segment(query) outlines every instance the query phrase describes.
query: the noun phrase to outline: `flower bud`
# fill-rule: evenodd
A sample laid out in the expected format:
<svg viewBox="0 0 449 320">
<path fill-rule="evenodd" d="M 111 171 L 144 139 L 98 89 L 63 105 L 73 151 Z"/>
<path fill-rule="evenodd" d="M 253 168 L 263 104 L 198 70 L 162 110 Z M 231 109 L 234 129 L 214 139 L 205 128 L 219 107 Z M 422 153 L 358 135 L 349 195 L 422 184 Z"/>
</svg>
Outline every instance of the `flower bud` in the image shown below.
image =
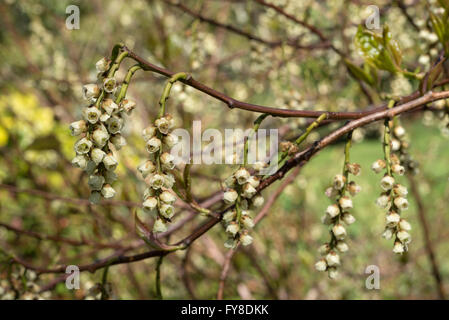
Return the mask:
<svg viewBox="0 0 449 320">
<path fill-rule="evenodd" d="M 162 219 L 158 217 L 155 221 L 153 227 L 153 232 L 156 233 L 160 233 L 168 231 L 165 223 Z"/>
<path fill-rule="evenodd" d="M 71 135 L 74 136 L 76 136 L 87 131 L 87 125 L 85 121 L 83 120 L 78 120 L 80 121 L 72 122 L 69 127 L 71 131 Z"/>
<path fill-rule="evenodd" d="M 318 271 L 326 271 L 327 267 L 327 264 L 325 259 L 320 259 L 319 261 L 315 263 L 315 269 Z"/>
<path fill-rule="evenodd" d="M 172 204 L 176 201 L 176 197 L 171 193 L 168 191 L 164 191 L 159 195 L 159 199 L 163 202 L 167 204 Z"/>
<path fill-rule="evenodd" d="M 402 197 L 398 197 L 394 199 L 394 203 L 396 207 L 400 210 L 407 210 L 409 206 L 409 204 L 406 198 Z"/>
<path fill-rule="evenodd" d="M 92 138 L 96 146 L 103 148 L 107 143 L 109 138 L 109 134 L 102 128 L 98 128 L 93 132 L 92 137 Z"/>
<path fill-rule="evenodd" d="M 347 170 L 352 174 L 356 176 L 358 176 L 359 175 L 361 171 L 361 167 L 360 164 L 354 163 L 350 164 L 347 164 Z"/>
<path fill-rule="evenodd" d="M 246 198 L 251 199 L 257 192 L 257 191 L 250 183 L 246 183 L 243 187 L 243 191 L 242 196 Z"/>
<path fill-rule="evenodd" d="M 132 100 L 126 99 L 122 101 L 121 106 L 125 112 L 129 115 L 130 115 L 132 111 L 133 111 L 136 106 L 136 102 Z"/>
<path fill-rule="evenodd" d="M 235 221 L 231 221 L 228 225 L 226 229 L 226 232 L 229 233 L 234 236 L 238 233 L 240 229 L 239 225 Z"/>
<path fill-rule="evenodd" d="M 384 194 L 381 195 L 381 196 L 376 199 L 376 205 L 383 209 L 387 209 L 389 208 L 391 204 L 390 201 L 390 197 Z"/>
<path fill-rule="evenodd" d="M 401 242 L 406 244 L 410 242 L 411 242 L 411 238 L 410 234 L 406 231 L 405 231 L 402 230 L 397 233 L 397 237 Z"/>
<path fill-rule="evenodd" d="M 117 111 L 118 110 L 118 106 L 112 99 L 108 98 L 109 99 L 105 99 L 102 104 L 102 108 L 104 109 L 107 114 L 111 115 Z"/>
<path fill-rule="evenodd" d="M 119 133 L 122 128 L 123 124 L 123 120 L 114 116 L 112 117 L 111 117 L 106 121 L 109 133 L 114 134 L 115 134 Z"/>
<path fill-rule="evenodd" d="M 332 222 L 332 218 L 327 214 L 323 215 L 321 218 L 321 222 L 326 225 L 330 225 Z"/>
<path fill-rule="evenodd" d="M 388 240 L 390 240 L 392 237 L 394 233 L 394 230 L 390 228 L 386 228 L 383 233 L 382 236 L 384 238 Z"/>
<path fill-rule="evenodd" d="M 102 188 L 105 181 L 105 178 L 101 175 L 95 174 L 97 175 L 91 175 L 88 180 L 88 184 L 91 190 L 93 190 L 100 191 Z"/>
<path fill-rule="evenodd" d="M 395 181 L 393 177 L 386 175 L 381 179 L 381 183 L 380 184 L 381 188 L 385 191 L 391 190 L 393 186 Z"/>
<path fill-rule="evenodd" d="M 400 164 L 400 160 L 396 154 L 391 154 L 390 161 L 391 159 L 391 163 L 392 165 L 396 164 Z"/>
<path fill-rule="evenodd" d="M 175 179 L 173 175 L 169 173 L 165 173 L 163 177 L 164 177 L 164 184 L 163 186 L 168 189 L 171 189 L 173 186 L 175 182 Z"/>
<path fill-rule="evenodd" d="M 402 242 L 396 241 L 394 245 L 393 252 L 397 254 L 402 254 L 405 250 L 404 251 L 404 246 L 400 243 Z"/>
<path fill-rule="evenodd" d="M 334 189 L 339 190 L 341 190 L 344 186 L 347 178 L 340 174 L 337 174 L 334 178 L 334 184 L 333 182 Z"/>
<path fill-rule="evenodd" d="M 116 181 L 118 177 L 117 176 L 113 171 L 106 171 L 104 174 L 105 178 L 105 182 L 109 184 L 111 184 Z"/>
<path fill-rule="evenodd" d="M 142 134 L 143 137 L 146 142 L 155 136 L 157 131 L 157 128 L 153 126 L 146 127 L 148 128 L 143 129 Z"/>
<path fill-rule="evenodd" d="M 353 204 L 351 199 L 349 197 L 345 196 L 344 196 L 339 199 L 339 201 L 340 207 L 344 210 L 346 210 L 352 208 L 353 208 Z"/>
<path fill-rule="evenodd" d="M 258 177 L 252 176 L 247 180 L 247 184 L 248 182 L 252 187 L 257 188 L 260 184 L 260 179 Z"/>
<path fill-rule="evenodd" d="M 71 162 L 73 166 L 79 168 L 83 170 L 87 167 L 88 160 L 86 156 L 82 155 L 76 155 Z"/>
<path fill-rule="evenodd" d="M 99 118 L 102 123 L 106 123 L 107 121 L 111 117 L 108 113 L 104 113 L 99 117 L 101 118 Z"/>
<path fill-rule="evenodd" d="M 92 175 L 95 171 L 97 169 L 97 165 L 94 161 L 90 160 L 87 163 L 87 165 L 85 169 L 84 169 L 85 171 L 88 175 Z"/>
<path fill-rule="evenodd" d="M 342 241 L 338 241 L 336 247 L 336 248 L 339 252 L 344 253 L 348 251 L 349 249 L 349 248 L 346 242 Z"/>
<path fill-rule="evenodd" d="M 402 185 L 398 184 L 396 184 L 393 188 L 393 192 L 395 195 L 405 197 L 408 193 L 408 191 L 406 187 Z"/>
<path fill-rule="evenodd" d="M 161 162 L 164 169 L 171 170 L 175 167 L 175 166 L 174 162 L 175 158 L 174 156 L 167 152 L 164 152 L 160 157 Z"/>
<path fill-rule="evenodd" d="M 329 266 L 336 266 L 340 264 L 340 259 L 339 255 L 335 252 L 334 251 L 330 251 L 326 256 L 325 258 L 328 265 Z"/>
<path fill-rule="evenodd" d="M 111 198 L 115 196 L 116 192 L 109 184 L 105 184 L 101 190 L 101 194 L 102 194 L 104 198 Z"/>
<path fill-rule="evenodd" d="M 324 243 L 326 244 L 321 245 L 318 250 L 319 254 L 321 255 L 325 255 L 329 253 L 330 249 L 330 247 L 328 243 Z"/>
<path fill-rule="evenodd" d="M 397 213 L 393 212 L 392 212 L 386 215 L 386 224 L 388 227 L 392 227 L 396 226 L 399 222 L 400 221 L 400 217 Z"/>
<path fill-rule="evenodd" d="M 348 225 L 350 225 L 356 221 L 355 217 L 349 213 L 347 212 L 346 212 L 342 214 L 342 218 L 343 222 L 347 224 Z"/>
<path fill-rule="evenodd" d="M 383 160 L 377 160 L 372 164 L 371 169 L 376 173 L 380 173 L 386 166 L 386 162 Z"/>
<path fill-rule="evenodd" d="M 114 146 L 117 150 L 119 150 L 124 146 L 126 145 L 126 141 L 124 137 L 120 134 L 116 134 L 110 137 L 110 141 Z"/>
<path fill-rule="evenodd" d="M 92 191 L 89 197 L 89 202 L 92 204 L 98 204 L 100 202 L 101 196 L 100 192 L 96 191 Z"/>
<path fill-rule="evenodd" d="M 175 135 L 170 133 L 163 137 L 163 142 L 169 149 L 178 143 L 178 137 Z"/>
<path fill-rule="evenodd" d="M 252 205 L 257 208 L 261 207 L 264 203 L 264 199 L 263 196 L 259 195 L 257 195 L 252 198 Z"/>
<path fill-rule="evenodd" d="M 158 174 L 153 174 L 149 176 L 144 180 L 148 183 L 148 185 L 151 187 L 156 190 L 161 189 L 164 184 L 164 178 L 162 175 Z"/>
<path fill-rule="evenodd" d="M 225 203 L 229 204 L 233 204 L 236 200 L 238 196 L 238 194 L 235 190 L 231 189 L 227 190 L 229 191 L 224 192 L 224 194 L 223 199 Z"/>
<path fill-rule="evenodd" d="M 161 142 L 158 138 L 154 137 L 147 141 L 146 148 L 149 153 L 153 153 L 158 152 L 161 146 Z"/>
<path fill-rule="evenodd" d="M 75 143 L 74 148 L 75 151 L 77 155 L 87 154 L 90 150 L 92 146 L 92 142 L 89 140 L 85 138 L 82 138 Z"/>
<path fill-rule="evenodd" d="M 115 78 L 105 78 L 103 82 L 103 86 L 104 90 L 108 93 L 113 93 L 115 89 L 116 85 L 116 81 Z"/>
<path fill-rule="evenodd" d="M 109 154 L 104 157 L 103 162 L 106 169 L 109 170 L 114 171 L 116 168 L 118 164 L 118 162 L 112 154 Z"/>
<path fill-rule="evenodd" d="M 254 170 L 259 172 L 268 167 L 268 164 L 264 162 L 260 161 L 253 163 L 253 168 Z"/>
<path fill-rule="evenodd" d="M 85 100 L 90 101 L 95 98 L 97 98 L 100 94 L 100 88 L 95 84 L 87 84 L 83 86 L 83 95 Z"/>
<path fill-rule="evenodd" d="M 156 171 L 156 167 L 152 161 L 151 160 L 147 160 L 138 166 L 138 170 L 141 174 L 144 179 L 150 174 Z"/>
<path fill-rule="evenodd" d="M 398 164 L 393 164 L 391 168 L 393 172 L 397 174 L 402 176 L 405 172 L 405 168 L 402 166 Z"/>
<path fill-rule="evenodd" d="M 250 229 L 254 227 L 254 223 L 253 219 L 252 219 L 247 215 L 243 215 L 241 218 L 241 222 L 243 226 L 247 229 Z"/>
<path fill-rule="evenodd" d="M 361 190 L 361 187 L 358 185 L 353 181 L 351 181 L 348 185 L 347 190 L 348 188 L 348 190 L 352 197 L 353 196 L 357 195 Z"/>
<path fill-rule="evenodd" d="M 244 168 L 239 168 L 234 174 L 234 175 L 237 180 L 238 184 L 243 185 L 241 184 L 245 184 L 250 177 L 250 173 Z"/>
<path fill-rule="evenodd" d="M 150 187 L 151 188 L 146 188 L 144 191 L 143 195 L 143 199 L 145 200 L 149 197 L 152 197 L 156 195 L 156 193 L 154 189 Z"/>
<path fill-rule="evenodd" d="M 338 269 L 335 267 L 329 267 L 328 270 L 328 276 L 330 279 L 334 279 L 338 278 L 339 272 L 338 274 Z"/>
<path fill-rule="evenodd" d="M 109 69 L 110 61 L 104 57 L 103 58 L 96 62 L 95 67 L 96 65 L 96 69 L 99 73 L 103 73 Z"/>
<path fill-rule="evenodd" d="M 222 220 L 227 223 L 228 223 L 233 220 L 236 216 L 236 212 L 234 210 L 230 210 L 226 212 L 223 215 Z"/>
<path fill-rule="evenodd" d="M 159 211 L 162 216 L 168 219 L 171 219 L 173 216 L 175 212 L 174 208 L 172 205 L 166 204 L 165 203 L 160 206 Z"/>
<path fill-rule="evenodd" d="M 401 148 L 401 144 L 399 140 L 396 139 L 392 139 L 391 142 L 391 147 L 392 151 L 397 151 Z"/>
<path fill-rule="evenodd" d="M 326 210 L 327 215 L 331 218 L 333 218 L 337 216 L 340 212 L 340 210 L 337 204 L 332 204 L 334 205 L 329 205 Z"/>
<path fill-rule="evenodd" d="M 162 134 L 168 134 L 170 128 L 170 124 L 168 120 L 164 117 L 160 118 L 155 120 L 155 125 Z"/>
<path fill-rule="evenodd" d="M 142 204 L 144 210 L 148 212 L 152 212 L 157 207 L 158 203 L 158 201 L 156 197 L 150 196 L 145 199 L 145 200 Z"/>
<path fill-rule="evenodd" d="M 106 155 L 106 153 L 102 150 L 98 148 L 93 148 L 91 152 L 91 158 L 97 165 L 101 163 Z"/>
<path fill-rule="evenodd" d="M 399 223 L 399 227 L 401 230 L 410 231 L 412 229 L 410 223 L 404 219 L 401 219 Z"/>
<path fill-rule="evenodd" d="M 346 236 L 346 231 L 342 224 L 336 224 L 332 229 L 332 231 L 334 235 L 337 239 L 337 240 L 341 240 L 345 238 Z"/>
<path fill-rule="evenodd" d="M 396 137 L 400 138 L 404 137 L 406 132 L 405 133 L 405 129 L 401 126 L 396 126 L 394 129 L 394 133 Z"/>
<path fill-rule="evenodd" d="M 101 115 L 101 111 L 98 108 L 94 107 L 88 107 L 83 110 L 83 116 L 85 120 L 92 124 L 93 124 L 97 123 Z"/>
<path fill-rule="evenodd" d="M 237 240 L 236 240 L 232 237 L 230 238 L 228 238 L 226 242 L 224 244 L 225 247 L 229 249 L 233 249 L 235 248 L 237 244 Z"/>
<path fill-rule="evenodd" d="M 253 238 L 246 232 L 243 232 L 240 237 L 240 240 L 243 246 L 247 246 L 251 244 L 253 242 Z"/>
<path fill-rule="evenodd" d="M 336 188 L 330 187 L 325 190 L 325 195 L 330 198 L 333 198 L 338 195 L 338 190 L 334 189 Z"/>
</svg>

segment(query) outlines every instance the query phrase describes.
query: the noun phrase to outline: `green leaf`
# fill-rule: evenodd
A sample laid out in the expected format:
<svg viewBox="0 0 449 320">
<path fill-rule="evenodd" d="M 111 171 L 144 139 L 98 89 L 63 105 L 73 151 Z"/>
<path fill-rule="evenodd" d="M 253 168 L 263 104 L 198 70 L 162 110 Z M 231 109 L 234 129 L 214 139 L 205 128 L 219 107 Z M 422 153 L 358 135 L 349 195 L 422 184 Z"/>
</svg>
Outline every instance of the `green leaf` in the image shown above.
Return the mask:
<svg viewBox="0 0 449 320">
<path fill-rule="evenodd" d="M 364 29 L 360 25 L 358 31 L 355 37 L 355 45 L 360 55 L 364 58 L 366 62 L 371 64 L 379 69 L 388 71 L 392 73 L 396 73 L 401 72 L 400 64 L 402 59 L 402 54 L 398 44 L 395 40 L 393 40 L 387 26 L 385 26 L 382 36 L 374 32 Z"/>
<path fill-rule="evenodd" d="M 346 58 L 344 61 L 351 74 L 358 79 L 363 81 L 368 84 L 372 86 L 374 86 L 375 82 L 375 80 L 370 73 L 367 72 L 363 69 L 354 64 Z"/>
</svg>

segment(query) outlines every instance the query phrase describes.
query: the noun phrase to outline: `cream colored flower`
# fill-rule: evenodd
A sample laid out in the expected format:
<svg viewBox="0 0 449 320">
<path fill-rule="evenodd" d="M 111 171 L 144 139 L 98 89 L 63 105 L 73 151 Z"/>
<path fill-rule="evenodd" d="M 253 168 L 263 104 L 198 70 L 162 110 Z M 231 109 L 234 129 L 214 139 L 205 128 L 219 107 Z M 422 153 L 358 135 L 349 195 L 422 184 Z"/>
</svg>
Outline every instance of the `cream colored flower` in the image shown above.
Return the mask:
<svg viewBox="0 0 449 320">
<path fill-rule="evenodd" d="M 336 252 L 332 251 L 328 253 L 325 258 L 328 265 L 329 266 L 336 266 L 340 264 L 340 258 L 338 254 Z"/>
<path fill-rule="evenodd" d="M 385 170 L 386 164 L 384 160 L 377 160 L 372 164 L 371 169 L 376 173 L 380 173 L 384 168 Z"/>
<path fill-rule="evenodd" d="M 176 201 L 176 197 L 171 193 L 169 191 L 165 190 L 159 195 L 159 199 L 163 202 L 167 204 L 172 204 Z"/>
<path fill-rule="evenodd" d="M 83 95 L 85 100 L 90 101 L 95 98 L 97 98 L 100 94 L 100 88 L 95 84 L 87 84 L 83 86 Z"/>
<path fill-rule="evenodd" d="M 101 190 L 101 194 L 102 194 L 104 198 L 111 198 L 115 196 L 116 192 L 109 184 L 105 184 Z"/>
<path fill-rule="evenodd" d="M 168 231 L 165 223 L 161 218 L 157 218 L 154 223 L 153 228 L 153 232 L 156 233 L 160 233 Z"/>
<path fill-rule="evenodd" d="M 233 204 L 236 200 L 238 196 L 238 194 L 235 190 L 231 189 L 230 189 L 225 192 L 223 198 L 225 203 L 229 204 Z"/>
<path fill-rule="evenodd" d="M 108 132 L 104 130 L 104 129 L 100 127 L 93 131 L 92 138 L 96 146 L 103 148 L 106 144 L 108 142 L 109 136 Z"/>
<path fill-rule="evenodd" d="M 157 138 L 155 137 L 153 137 L 147 141 L 146 148 L 149 153 L 154 153 L 160 150 L 161 145 L 161 141 Z"/>
<path fill-rule="evenodd" d="M 226 228 L 226 232 L 232 234 L 234 236 L 238 233 L 240 229 L 239 225 L 235 221 L 231 221 Z"/>
<path fill-rule="evenodd" d="M 141 174 L 144 179 L 150 174 L 156 171 L 156 167 L 154 163 L 150 160 L 147 160 L 139 165 L 137 169 Z"/>
<path fill-rule="evenodd" d="M 86 121 L 82 120 L 78 120 L 80 121 L 72 122 L 69 127 L 71 131 L 71 135 L 74 136 L 76 136 L 87 131 L 87 126 Z"/>
<path fill-rule="evenodd" d="M 353 208 L 353 205 L 352 201 L 349 197 L 345 196 L 344 196 L 339 199 L 339 201 L 340 207 L 344 210 L 345 210 Z"/>
<path fill-rule="evenodd" d="M 116 168 L 118 164 L 118 162 L 112 154 L 109 154 L 105 156 L 103 160 L 103 163 L 106 169 L 109 170 L 114 171 Z"/>
<path fill-rule="evenodd" d="M 234 175 L 237 180 L 238 184 L 242 185 L 245 184 L 250 177 L 250 173 L 244 168 L 239 168 L 234 174 Z"/>
<path fill-rule="evenodd" d="M 165 203 L 160 206 L 159 211 L 162 216 L 168 219 L 171 219 L 173 216 L 175 212 L 174 207 L 171 205 Z"/>
<path fill-rule="evenodd" d="M 340 212 L 338 205 L 334 204 L 333 205 L 329 205 L 326 210 L 327 215 L 331 218 L 333 218 L 337 216 Z"/>
<path fill-rule="evenodd" d="M 325 259 L 320 259 L 319 261 L 315 263 L 315 269 L 318 271 L 326 271 L 327 267 L 327 264 Z"/>
<path fill-rule="evenodd" d="M 381 180 L 381 185 L 380 183 L 381 188 L 385 191 L 391 190 L 393 188 L 394 184 L 395 181 L 393 177 L 386 175 Z"/>
<path fill-rule="evenodd" d="M 345 238 L 346 236 L 346 229 L 340 224 L 336 224 L 332 229 L 332 231 L 334 235 L 337 239 L 337 240 L 341 240 Z"/>
<path fill-rule="evenodd" d="M 93 148 L 91 152 L 91 158 L 97 165 L 101 163 L 106 155 L 106 153 L 102 150 L 98 148 Z"/>
<path fill-rule="evenodd" d="M 92 142 L 89 140 L 85 138 L 82 138 L 75 143 L 74 148 L 75 152 L 79 155 L 87 154 L 90 150 L 92 146 Z"/>
<path fill-rule="evenodd" d="M 403 210 L 407 210 L 409 206 L 409 204 L 406 198 L 402 197 L 398 197 L 394 199 L 394 203 L 397 208 L 402 211 Z"/>
</svg>

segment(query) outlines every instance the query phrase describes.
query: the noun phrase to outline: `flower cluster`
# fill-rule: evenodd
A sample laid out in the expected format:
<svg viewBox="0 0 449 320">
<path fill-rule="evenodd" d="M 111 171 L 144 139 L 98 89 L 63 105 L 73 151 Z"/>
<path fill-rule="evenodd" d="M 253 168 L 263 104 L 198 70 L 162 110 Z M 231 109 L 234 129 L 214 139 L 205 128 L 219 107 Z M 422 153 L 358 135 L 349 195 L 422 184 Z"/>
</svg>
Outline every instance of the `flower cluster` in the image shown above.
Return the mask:
<svg viewBox="0 0 449 320">
<path fill-rule="evenodd" d="M 401 215 L 402 211 L 407 210 L 409 206 L 407 198 L 408 191 L 406 187 L 400 184 L 396 183 L 394 175 L 404 175 L 405 169 L 401 164 L 399 157 L 392 152 L 400 150 L 400 146 L 394 144 L 400 144 L 399 139 L 405 135 L 403 128 L 398 126 L 393 129 L 394 137 L 390 143 L 390 131 L 388 122 L 387 121 L 385 127 L 384 146 L 385 160 L 378 160 L 372 164 L 372 169 L 375 173 L 379 173 L 386 169 L 386 172 L 381 180 L 380 185 L 383 191 L 376 201 L 376 204 L 381 208 L 387 210 L 385 229 L 382 236 L 388 240 L 394 238 L 394 242 L 393 253 L 402 254 L 408 250 L 408 245 L 411 241 L 411 237 L 409 233 L 411 226 Z"/>
<path fill-rule="evenodd" d="M 348 192 L 350 196 L 354 196 L 361 191 L 361 187 L 353 181 L 348 182 L 349 174 L 357 176 L 361 173 L 361 166 L 356 163 L 346 163 L 342 174 L 337 174 L 334 178 L 332 186 L 325 190 L 325 195 L 336 201 L 327 207 L 325 215 L 321 218 L 323 223 L 330 226 L 330 230 L 331 238 L 330 242 L 324 244 L 319 248 L 319 252 L 323 257 L 315 264 L 315 268 L 319 271 L 328 271 L 328 275 L 331 279 L 335 279 L 338 275 L 338 267 L 340 264 L 340 258 L 339 253 L 343 253 L 347 252 L 349 248 L 345 240 L 347 235 L 346 229 L 344 225 L 350 225 L 355 222 L 354 216 L 349 212 L 353 207 L 352 199 L 345 194 Z"/>
<path fill-rule="evenodd" d="M 236 172 L 225 181 L 226 187 L 223 198 L 225 203 L 231 205 L 235 206 L 223 214 L 223 220 L 228 238 L 225 243 L 225 247 L 230 248 L 235 248 L 239 241 L 245 246 L 250 245 L 254 239 L 249 235 L 249 229 L 253 228 L 254 224 L 252 217 L 252 209 L 258 208 L 262 206 L 264 202 L 263 196 L 258 193 L 257 188 L 260 184 L 260 180 L 257 176 L 251 175 L 249 171 L 244 167 L 240 167 Z M 265 168 L 265 163 L 254 163 L 254 169 L 257 173 Z"/>
<path fill-rule="evenodd" d="M 174 146 L 178 141 L 177 136 L 170 133 L 174 125 L 174 119 L 168 114 L 155 120 L 154 124 L 144 129 L 142 133 L 143 137 L 146 142 L 146 149 L 150 155 L 150 159 L 139 165 L 138 169 L 148 186 L 144 193 L 143 200 L 143 208 L 144 212 L 152 214 L 156 218 L 153 227 L 153 232 L 158 233 L 165 232 L 167 229 L 166 223 L 170 222 L 175 212 L 173 204 L 176 200 L 176 196 L 171 191 L 175 181 L 175 177 L 169 172 L 175 168 L 175 159 L 173 155 L 169 153 L 170 148 Z"/>
<path fill-rule="evenodd" d="M 126 99 L 119 101 L 114 100 L 117 89 L 115 78 L 107 78 L 103 79 L 103 74 L 108 70 L 110 62 L 105 58 L 97 62 L 96 67 L 99 74 L 99 79 L 103 82 L 101 87 L 97 84 L 88 84 L 83 86 L 84 99 L 90 104 L 82 111 L 83 119 L 70 123 L 70 128 L 72 136 L 80 136 L 80 139 L 75 143 L 74 148 L 76 155 L 72 162 L 74 166 L 82 169 L 89 175 L 88 184 L 91 190 L 89 199 L 91 203 L 98 203 L 102 197 L 107 198 L 112 198 L 116 192 L 111 185 L 117 178 L 115 173 L 118 163 L 115 151 L 127 144 L 121 133 L 125 120 L 125 114 L 129 115 L 136 105 L 134 101 Z"/>
</svg>

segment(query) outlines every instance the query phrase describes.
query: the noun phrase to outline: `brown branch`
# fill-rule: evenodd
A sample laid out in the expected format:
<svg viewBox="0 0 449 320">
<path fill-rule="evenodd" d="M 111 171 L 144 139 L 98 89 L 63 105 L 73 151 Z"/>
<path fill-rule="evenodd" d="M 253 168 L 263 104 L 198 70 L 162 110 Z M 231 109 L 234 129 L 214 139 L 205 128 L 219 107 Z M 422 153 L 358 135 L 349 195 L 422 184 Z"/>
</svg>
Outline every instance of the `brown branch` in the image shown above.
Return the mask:
<svg viewBox="0 0 449 320">
<path fill-rule="evenodd" d="M 175 3 L 167 0 L 162 1 L 168 5 L 173 6 L 181 10 L 185 13 L 203 22 L 205 22 L 216 27 L 224 29 L 253 41 L 263 44 L 270 47 L 278 47 L 286 44 L 297 49 L 307 50 L 322 49 L 326 49 L 332 47 L 328 41 L 321 41 L 321 42 L 309 45 L 302 45 L 298 43 L 299 38 L 288 39 L 284 40 L 267 40 L 238 28 L 233 25 L 221 23 L 213 19 L 206 17 L 203 15 L 192 10 L 180 2 Z"/>
<path fill-rule="evenodd" d="M 260 113 L 265 113 L 277 117 L 295 117 L 316 118 L 325 113 L 329 114 L 327 120 L 349 120 L 358 119 L 387 109 L 387 104 L 361 111 L 345 112 L 311 111 L 313 110 L 296 110 L 282 109 L 258 105 L 245 102 L 230 97 L 223 93 L 211 88 L 191 77 L 180 80 L 180 81 L 212 97 L 225 103 L 230 109 L 235 108 Z M 129 49 L 124 45 L 121 50 L 128 52 L 128 56 L 137 62 L 141 64 L 143 70 L 154 72 L 171 78 L 175 73 L 167 69 L 155 65 L 147 61 Z M 402 98 L 397 104 L 398 105 L 404 104 L 418 98 L 421 94 L 417 91 L 410 95 Z M 436 86 L 440 85 L 440 83 L 447 83 L 447 78 L 441 82 L 435 85 Z"/>
</svg>

